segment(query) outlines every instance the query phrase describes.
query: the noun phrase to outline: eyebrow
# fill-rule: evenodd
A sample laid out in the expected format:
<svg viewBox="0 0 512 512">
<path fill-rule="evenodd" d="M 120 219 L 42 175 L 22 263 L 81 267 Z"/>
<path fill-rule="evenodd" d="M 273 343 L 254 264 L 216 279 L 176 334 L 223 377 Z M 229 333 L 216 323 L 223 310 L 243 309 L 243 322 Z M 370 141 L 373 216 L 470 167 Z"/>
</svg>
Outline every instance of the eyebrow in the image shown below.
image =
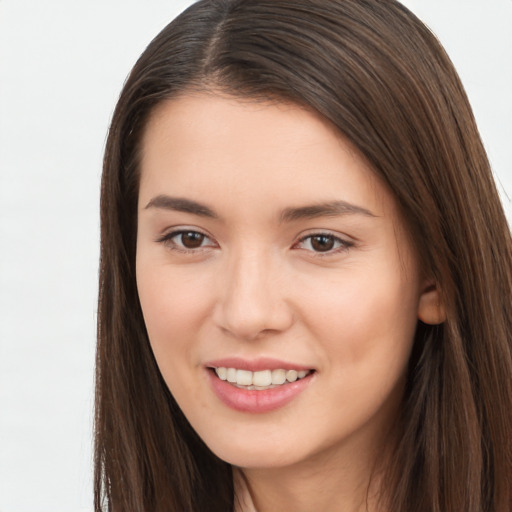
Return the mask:
<svg viewBox="0 0 512 512">
<path fill-rule="evenodd" d="M 352 215 L 356 214 L 371 217 L 377 217 L 371 211 L 356 205 L 340 200 L 326 202 L 299 207 L 285 208 L 280 216 L 280 222 L 291 222 L 304 219 L 311 219 L 321 217 L 331 217 L 343 215 Z M 212 209 L 205 205 L 189 199 L 164 195 L 158 195 L 149 201 L 144 209 L 155 208 L 183 212 L 209 218 L 218 219 L 219 217 Z"/>
<path fill-rule="evenodd" d="M 316 204 L 295 208 L 287 208 L 281 213 L 281 222 L 290 222 L 305 219 L 311 219 L 321 217 L 331 217 L 343 215 L 361 215 L 369 217 L 377 217 L 372 212 L 362 207 L 340 200 L 339 200 Z"/>
<path fill-rule="evenodd" d="M 193 200 L 165 195 L 158 195 L 149 201 L 149 202 L 144 209 L 155 208 L 184 212 L 204 217 L 214 218 L 218 218 L 218 216 L 213 210 L 206 206 Z"/>
</svg>

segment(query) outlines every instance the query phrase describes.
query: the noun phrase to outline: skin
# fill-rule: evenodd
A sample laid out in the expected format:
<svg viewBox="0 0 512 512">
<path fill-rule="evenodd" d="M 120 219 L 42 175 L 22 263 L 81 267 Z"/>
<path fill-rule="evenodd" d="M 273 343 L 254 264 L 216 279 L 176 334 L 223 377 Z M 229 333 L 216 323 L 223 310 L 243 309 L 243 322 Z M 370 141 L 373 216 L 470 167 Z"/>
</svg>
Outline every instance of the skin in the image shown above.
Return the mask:
<svg viewBox="0 0 512 512">
<path fill-rule="evenodd" d="M 258 511 L 357 511 L 365 508 L 369 481 L 378 482 L 377 460 L 383 460 L 391 441 L 418 317 L 432 324 L 441 320 L 437 290 L 423 274 L 391 192 L 375 175 L 357 151 L 322 118 L 295 105 L 244 101 L 217 94 L 185 94 L 156 107 L 143 137 L 138 219 L 137 270 L 138 291 L 151 345 L 163 377 L 192 426 L 216 455 L 241 469 Z M 212 389 L 204 363 L 224 357 L 272 357 L 316 370 L 307 388 L 284 407 L 260 415 L 234 410 L 222 403 Z M 341 200 L 362 210 L 282 219 L 285 210 Z M 186 211 L 154 198 L 165 195 L 202 204 L 215 216 L 206 216 L 204 211 Z M 378 486 L 370 486 L 370 506 L 375 509 Z M 179 234 L 180 229 L 202 233 L 191 238 Z"/>
</svg>

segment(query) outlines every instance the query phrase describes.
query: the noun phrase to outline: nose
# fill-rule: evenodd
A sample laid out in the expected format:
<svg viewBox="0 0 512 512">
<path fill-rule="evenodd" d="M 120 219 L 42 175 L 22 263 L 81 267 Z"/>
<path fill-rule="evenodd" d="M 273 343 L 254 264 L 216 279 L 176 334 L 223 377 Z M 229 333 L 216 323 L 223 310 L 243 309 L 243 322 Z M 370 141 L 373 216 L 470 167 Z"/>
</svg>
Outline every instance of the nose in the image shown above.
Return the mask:
<svg viewBox="0 0 512 512">
<path fill-rule="evenodd" d="M 266 336 L 286 331 L 293 323 L 294 319 L 293 310 L 284 292 L 284 277 L 278 263 L 272 260 L 271 256 L 253 251 L 247 251 L 243 254 L 234 255 L 226 264 L 219 281 L 219 300 L 217 304 L 215 317 L 217 325 L 232 336 L 242 340 L 253 340 Z"/>
</svg>

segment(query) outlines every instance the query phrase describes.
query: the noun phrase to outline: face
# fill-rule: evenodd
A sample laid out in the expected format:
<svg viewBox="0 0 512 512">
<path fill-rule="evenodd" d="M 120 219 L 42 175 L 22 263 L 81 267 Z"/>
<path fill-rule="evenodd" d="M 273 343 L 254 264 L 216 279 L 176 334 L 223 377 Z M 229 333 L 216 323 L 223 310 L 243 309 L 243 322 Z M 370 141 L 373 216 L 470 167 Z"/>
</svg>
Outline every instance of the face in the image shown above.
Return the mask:
<svg viewBox="0 0 512 512">
<path fill-rule="evenodd" d="M 325 120 L 295 105 L 258 103 L 213 95 L 190 94 L 160 105 L 150 119 L 143 140 L 138 218 L 137 284 L 150 342 L 164 380 L 194 429 L 216 455 L 224 460 L 244 468 L 288 466 L 339 454 L 373 452 L 396 416 L 402 393 L 403 381 L 426 286 L 391 192 L 377 179 L 361 156 Z"/>
</svg>

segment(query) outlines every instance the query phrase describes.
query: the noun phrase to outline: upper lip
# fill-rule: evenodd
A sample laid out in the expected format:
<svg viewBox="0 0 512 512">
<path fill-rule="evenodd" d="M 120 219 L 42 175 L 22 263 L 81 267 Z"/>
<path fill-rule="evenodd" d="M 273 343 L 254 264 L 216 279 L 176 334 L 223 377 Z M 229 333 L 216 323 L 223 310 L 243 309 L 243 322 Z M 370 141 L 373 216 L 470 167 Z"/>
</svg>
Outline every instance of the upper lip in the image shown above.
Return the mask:
<svg viewBox="0 0 512 512">
<path fill-rule="evenodd" d="M 209 368 L 217 368 L 221 367 L 241 369 L 255 372 L 256 371 L 280 369 L 289 370 L 312 370 L 313 367 L 272 358 L 264 357 L 253 359 L 245 359 L 237 357 L 229 357 L 206 362 L 205 366 Z"/>
</svg>

